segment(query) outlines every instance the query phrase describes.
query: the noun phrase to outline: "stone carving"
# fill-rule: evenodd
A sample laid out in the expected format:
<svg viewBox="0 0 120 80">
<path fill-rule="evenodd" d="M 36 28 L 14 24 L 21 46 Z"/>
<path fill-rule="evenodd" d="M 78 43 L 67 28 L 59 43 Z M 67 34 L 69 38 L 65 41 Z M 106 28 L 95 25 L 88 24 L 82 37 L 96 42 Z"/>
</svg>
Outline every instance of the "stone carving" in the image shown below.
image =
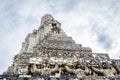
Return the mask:
<svg viewBox="0 0 120 80">
<path fill-rule="evenodd" d="M 54 21 L 54 18 L 49 14 L 44 15 L 41 19 L 41 25 L 47 25 L 53 21 Z"/>
<path fill-rule="evenodd" d="M 113 60 L 111 61 L 108 55 L 103 53 L 104 54 L 96 53 L 92 53 L 92 49 L 89 47 L 82 47 L 82 44 L 76 44 L 72 37 L 67 36 L 63 31 L 61 27 L 61 23 L 54 19 L 50 14 L 45 14 L 41 19 L 41 24 L 39 29 L 37 30 L 35 30 L 26 37 L 25 42 L 23 42 L 21 51 L 14 57 L 13 65 L 10 67 L 8 69 L 4 74 L 34 74 L 55 76 L 58 75 L 75 75 L 79 77 L 94 76 L 94 77 L 99 76 L 109 76 L 120 75 L 120 67 L 118 64 L 119 61 L 119 65 L 120 63 L 119 59 L 118 61 L 116 65 L 116 62 Z"/>
</svg>

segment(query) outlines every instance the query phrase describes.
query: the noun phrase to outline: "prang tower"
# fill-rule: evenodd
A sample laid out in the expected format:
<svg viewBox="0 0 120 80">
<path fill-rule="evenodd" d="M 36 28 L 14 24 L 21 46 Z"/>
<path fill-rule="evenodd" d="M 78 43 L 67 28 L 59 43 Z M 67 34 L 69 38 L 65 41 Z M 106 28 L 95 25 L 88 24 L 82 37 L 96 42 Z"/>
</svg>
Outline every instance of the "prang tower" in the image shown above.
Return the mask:
<svg viewBox="0 0 120 80">
<path fill-rule="evenodd" d="M 19 53 L 16 55 L 14 57 L 13 63 L 4 74 L 44 74 L 54 75 L 60 73 L 58 74 L 67 75 L 73 74 L 79 76 L 86 76 L 89 74 L 90 75 L 96 76 L 98 74 L 94 72 L 98 69 L 96 69 L 92 71 L 91 70 L 88 66 L 89 65 L 100 67 L 103 66 L 103 63 L 108 63 L 110 60 L 108 54 L 98 53 L 100 54 L 92 53 L 92 49 L 89 47 L 83 47 L 82 44 L 76 44 L 72 37 L 67 36 L 61 27 L 61 23 L 53 18 L 50 14 L 45 14 L 41 19 L 40 27 L 36 30 L 35 28 L 32 33 L 29 33 L 25 40 L 22 44 L 22 47 Z M 110 69 L 106 69 L 111 72 Z M 86 71 L 88 71 L 87 74 L 87 75 L 86 75 Z M 85 67 L 84 68 L 84 69 L 81 68 Z M 83 71 L 78 71 L 81 70 Z M 93 72 L 92 74 L 90 73 Z M 105 74 L 104 72 L 103 74 Z"/>
</svg>

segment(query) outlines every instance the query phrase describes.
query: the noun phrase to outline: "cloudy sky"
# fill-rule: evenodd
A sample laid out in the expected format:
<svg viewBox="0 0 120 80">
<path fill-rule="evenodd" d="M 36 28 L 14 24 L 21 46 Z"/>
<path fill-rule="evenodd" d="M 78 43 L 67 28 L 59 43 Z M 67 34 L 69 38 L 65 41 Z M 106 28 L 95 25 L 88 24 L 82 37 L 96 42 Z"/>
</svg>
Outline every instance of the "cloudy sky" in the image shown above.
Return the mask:
<svg viewBox="0 0 120 80">
<path fill-rule="evenodd" d="M 91 47 L 93 51 L 93 52 L 104 53 L 108 53 L 111 58 L 116 58 L 118 59 L 120 55 L 120 0 L 0 0 L 0 50 L 0 74 L 7 69 L 7 67 L 11 64 L 13 60 L 13 56 L 20 52 L 21 46 L 21 44 L 24 40 L 28 33 L 32 32 L 33 29 L 38 29 L 40 24 L 41 17 L 45 14 L 48 13 L 53 15 L 53 17 L 62 23 L 62 29 L 65 31 L 68 36 L 72 36 L 74 40 L 78 43 L 83 44 L 83 46 Z"/>
</svg>

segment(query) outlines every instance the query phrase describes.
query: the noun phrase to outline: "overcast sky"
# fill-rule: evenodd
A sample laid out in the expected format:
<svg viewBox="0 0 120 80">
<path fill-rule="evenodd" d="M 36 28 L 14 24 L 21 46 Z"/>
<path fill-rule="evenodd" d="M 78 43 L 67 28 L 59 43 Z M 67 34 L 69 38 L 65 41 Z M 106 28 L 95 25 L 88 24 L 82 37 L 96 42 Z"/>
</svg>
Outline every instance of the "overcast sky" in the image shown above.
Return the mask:
<svg viewBox="0 0 120 80">
<path fill-rule="evenodd" d="M 118 59 L 120 55 L 120 0 L 0 0 L 0 50 L 0 74 L 7 69 L 8 66 L 10 66 L 13 60 L 13 56 L 20 52 L 20 48 L 21 50 L 21 45 L 28 33 L 32 32 L 33 29 L 38 29 L 40 24 L 41 17 L 45 14 L 48 13 L 53 15 L 53 17 L 62 23 L 62 28 L 66 33 L 69 36 L 73 37 L 73 38 L 76 42 L 77 43 L 84 45 L 82 46 L 91 47 L 93 51 L 93 52 L 102 53 L 108 53 L 111 58 L 116 58 Z"/>
</svg>

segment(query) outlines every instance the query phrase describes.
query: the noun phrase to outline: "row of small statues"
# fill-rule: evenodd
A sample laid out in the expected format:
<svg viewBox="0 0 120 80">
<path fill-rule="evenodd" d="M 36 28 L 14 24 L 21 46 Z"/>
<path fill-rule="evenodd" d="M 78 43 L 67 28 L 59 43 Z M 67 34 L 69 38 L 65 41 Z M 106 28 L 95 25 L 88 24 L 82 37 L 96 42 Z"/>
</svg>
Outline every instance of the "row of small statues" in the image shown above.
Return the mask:
<svg viewBox="0 0 120 80">
<path fill-rule="evenodd" d="M 51 58 L 52 57 L 44 56 L 41 64 L 29 64 L 28 69 L 28 73 L 26 74 L 38 74 L 42 75 L 46 74 L 51 75 L 70 75 L 85 76 L 111 76 L 120 75 L 120 70 L 119 66 L 115 66 L 114 64 L 110 63 L 110 61 L 105 61 L 98 64 L 94 65 L 91 64 L 89 60 L 89 62 L 85 62 L 79 61 L 78 58 L 74 57 L 70 59 L 69 58 L 69 62 L 61 63 L 58 61 L 59 62 L 52 61 L 52 64 L 51 62 Z M 74 62 L 71 63 L 71 62 L 73 58 Z M 59 60 L 61 59 L 59 58 L 55 58 Z M 76 58 L 77 60 L 75 60 Z"/>
</svg>

